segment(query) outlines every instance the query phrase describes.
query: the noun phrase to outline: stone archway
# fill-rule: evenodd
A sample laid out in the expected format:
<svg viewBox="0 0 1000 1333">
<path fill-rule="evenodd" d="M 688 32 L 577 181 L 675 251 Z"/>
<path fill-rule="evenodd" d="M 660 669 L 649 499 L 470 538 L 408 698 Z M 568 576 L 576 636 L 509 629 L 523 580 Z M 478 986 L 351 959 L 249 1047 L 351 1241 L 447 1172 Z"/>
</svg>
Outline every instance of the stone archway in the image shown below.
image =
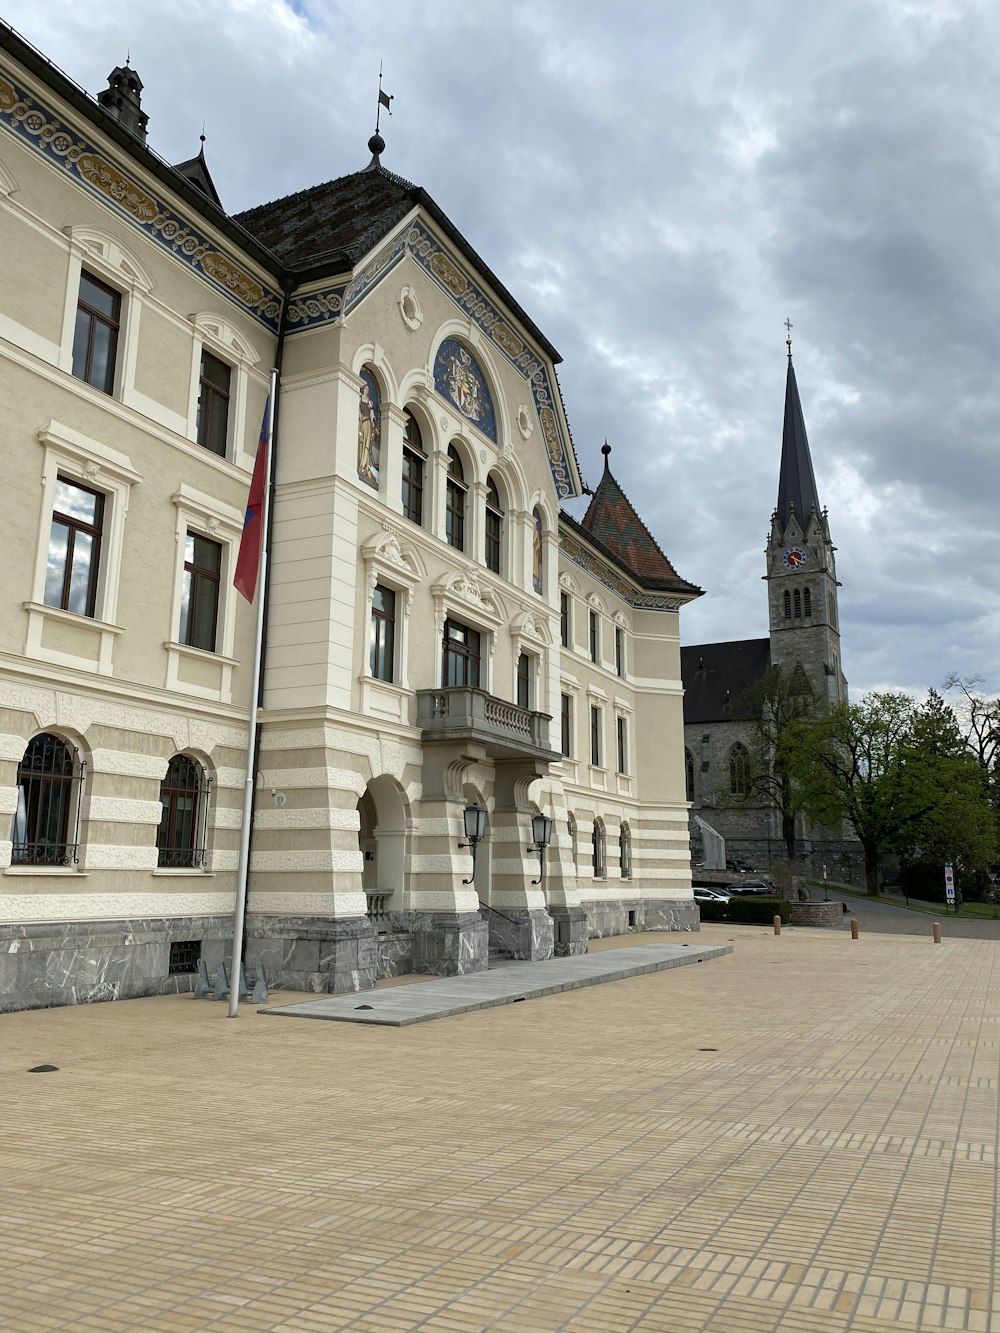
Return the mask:
<svg viewBox="0 0 1000 1333">
<path fill-rule="evenodd" d="M 385 910 L 402 911 L 404 907 L 404 876 L 407 815 L 404 797 L 395 779 L 383 774 L 369 781 L 358 803 L 359 821 L 359 846 L 363 856 L 362 886 L 367 894 L 380 893 L 392 896 L 381 905 Z"/>
</svg>

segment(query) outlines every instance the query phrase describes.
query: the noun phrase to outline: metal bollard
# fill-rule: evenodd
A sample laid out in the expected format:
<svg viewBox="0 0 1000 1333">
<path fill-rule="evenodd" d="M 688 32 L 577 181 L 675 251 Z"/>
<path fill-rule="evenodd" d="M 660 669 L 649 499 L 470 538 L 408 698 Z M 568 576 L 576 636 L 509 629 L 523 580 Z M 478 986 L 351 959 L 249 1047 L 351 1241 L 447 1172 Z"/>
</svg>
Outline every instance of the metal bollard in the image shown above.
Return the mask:
<svg viewBox="0 0 1000 1333">
<path fill-rule="evenodd" d="M 932 929 L 933 943 L 937 944 L 941 944 L 941 926 L 940 922 L 934 921 Z"/>
<path fill-rule="evenodd" d="M 780 936 L 781 932 L 781 919 L 780 915 L 775 915 L 773 919 L 774 936 Z"/>
<path fill-rule="evenodd" d="M 851 925 L 851 936 L 852 940 L 857 940 L 859 937 L 859 924 L 857 920 L 852 918 L 850 925 Z"/>
</svg>

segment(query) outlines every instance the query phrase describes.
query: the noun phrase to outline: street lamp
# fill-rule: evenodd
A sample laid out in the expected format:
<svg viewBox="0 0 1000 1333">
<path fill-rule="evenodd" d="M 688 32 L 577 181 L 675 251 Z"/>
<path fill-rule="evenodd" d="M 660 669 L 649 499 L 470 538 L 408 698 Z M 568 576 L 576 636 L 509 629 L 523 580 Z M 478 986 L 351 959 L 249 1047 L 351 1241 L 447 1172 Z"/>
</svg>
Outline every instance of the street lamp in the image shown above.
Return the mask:
<svg viewBox="0 0 1000 1333">
<path fill-rule="evenodd" d="M 544 863 L 545 849 L 551 843 L 553 821 L 551 817 L 539 813 L 534 815 L 532 819 L 532 834 L 536 849 L 539 855 L 540 870 L 538 879 L 531 882 L 534 886 L 540 884 L 544 881 Z"/>
<path fill-rule="evenodd" d="M 468 841 L 457 845 L 461 848 L 470 847 L 472 855 L 472 877 L 462 881 L 465 886 L 474 882 L 477 848 L 486 831 L 487 811 L 477 803 L 473 803 L 465 807 L 463 814 L 465 835 Z"/>
</svg>

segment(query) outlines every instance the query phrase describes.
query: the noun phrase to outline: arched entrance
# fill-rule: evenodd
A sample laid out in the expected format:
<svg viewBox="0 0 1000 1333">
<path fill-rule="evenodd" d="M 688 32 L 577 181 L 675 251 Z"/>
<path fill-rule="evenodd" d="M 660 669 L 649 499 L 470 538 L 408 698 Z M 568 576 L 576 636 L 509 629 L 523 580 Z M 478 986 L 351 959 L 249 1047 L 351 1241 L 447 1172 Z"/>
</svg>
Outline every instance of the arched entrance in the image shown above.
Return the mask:
<svg viewBox="0 0 1000 1333">
<path fill-rule="evenodd" d="M 363 856 L 362 886 L 367 895 L 385 895 L 385 901 L 378 905 L 381 910 L 403 911 L 404 906 L 404 866 L 407 813 L 403 794 L 395 780 L 386 774 L 370 780 L 357 804 L 360 818 L 359 846 Z"/>
</svg>

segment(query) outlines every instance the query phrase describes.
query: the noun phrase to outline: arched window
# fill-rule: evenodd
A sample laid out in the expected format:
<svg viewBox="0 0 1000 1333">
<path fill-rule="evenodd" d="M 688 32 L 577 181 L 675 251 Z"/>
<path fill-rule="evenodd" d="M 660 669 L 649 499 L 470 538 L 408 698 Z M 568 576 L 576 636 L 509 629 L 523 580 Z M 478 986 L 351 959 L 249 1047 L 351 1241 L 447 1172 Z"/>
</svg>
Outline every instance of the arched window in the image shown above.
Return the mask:
<svg viewBox="0 0 1000 1333">
<path fill-rule="evenodd" d="M 160 788 L 161 818 L 157 833 L 158 865 L 162 867 L 183 868 L 202 868 L 205 863 L 205 818 L 209 783 L 203 769 L 195 760 L 183 753 L 172 756 Z"/>
<path fill-rule="evenodd" d="M 381 413 L 379 388 L 372 368 L 365 366 L 360 371 L 361 386 L 359 393 L 358 450 L 357 470 L 359 478 L 377 489 L 379 485 L 381 442 Z"/>
<path fill-rule="evenodd" d="M 532 578 L 533 590 L 539 594 L 543 593 L 544 585 L 543 572 L 543 559 L 544 525 L 541 511 L 536 507 L 533 511 L 532 556 Z"/>
<path fill-rule="evenodd" d="M 786 589 L 783 594 L 783 603 L 784 617 L 786 620 L 791 618 L 792 611 L 791 602 L 791 595 L 790 591 Z"/>
<path fill-rule="evenodd" d="M 12 822 L 12 865 L 68 865 L 78 862 L 79 800 L 85 766 L 76 749 L 56 735 L 44 733 L 32 738 L 26 749 L 17 771 L 17 803 Z"/>
<path fill-rule="evenodd" d="M 695 796 L 695 782 L 693 757 L 690 751 L 686 747 L 684 752 L 685 766 L 685 781 L 686 799 L 690 802 L 694 802 Z"/>
<path fill-rule="evenodd" d="M 446 493 L 445 536 L 449 545 L 462 552 L 465 548 L 465 520 L 467 489 L 462 462 L 457 450 L 452 444 L 447 450 L 448 466 Z"/>
<path fill-rule="evenodd" d="M 403 451 L 402 484 L 402 503 L 403 513 L 406 518 L 418 525 L 422 525 L 424 480 L 426 456 L 418 423 L 410 411 L 406 409 L 405 416 Z"/>
<path fill-rule="evenodd" d="M 606 878 L 606 839 L 605 828 L 602 820 L 596 818 L 593 823 L 592 840 L 592 852 L 593 874 L 595 878 Z"/>
<path fill-rule="evenodd" d="M 803 594 L 804 608 L 804 613 L 805 617 L 811 617 L 811 589 L 806 587 Z"/>
<path fill-rule="evenodd" d="M 738 742 L 731 748 L 729 761 L 730 775 L 730 790 L 731 794 L 742 797 L 749 796 L 751 788 L 751 777 L 750 756 L 745 746 Z"/>
<path fill-rule="evenodd" d="M 491 475 L 487 481 L 485 528 L 485 562 L 488 568 L 496 573 L 500 573 L 504 514 L 497 486 Z"/>
<path fill-rule="evenodd" d="M 619 832 L 619 848 L 620 874 L 623 879 L 631 878 L 632 871 L 631 862 L 631 834 L 629 825 L 622 821 Z"/>
<path fill-rule="evenodd" d="M 794 618 L 798 619 L 801 618 L 802 611 L 801 604 L 801 590 L 797 587 L 794 591 Z"/>
</svg>

